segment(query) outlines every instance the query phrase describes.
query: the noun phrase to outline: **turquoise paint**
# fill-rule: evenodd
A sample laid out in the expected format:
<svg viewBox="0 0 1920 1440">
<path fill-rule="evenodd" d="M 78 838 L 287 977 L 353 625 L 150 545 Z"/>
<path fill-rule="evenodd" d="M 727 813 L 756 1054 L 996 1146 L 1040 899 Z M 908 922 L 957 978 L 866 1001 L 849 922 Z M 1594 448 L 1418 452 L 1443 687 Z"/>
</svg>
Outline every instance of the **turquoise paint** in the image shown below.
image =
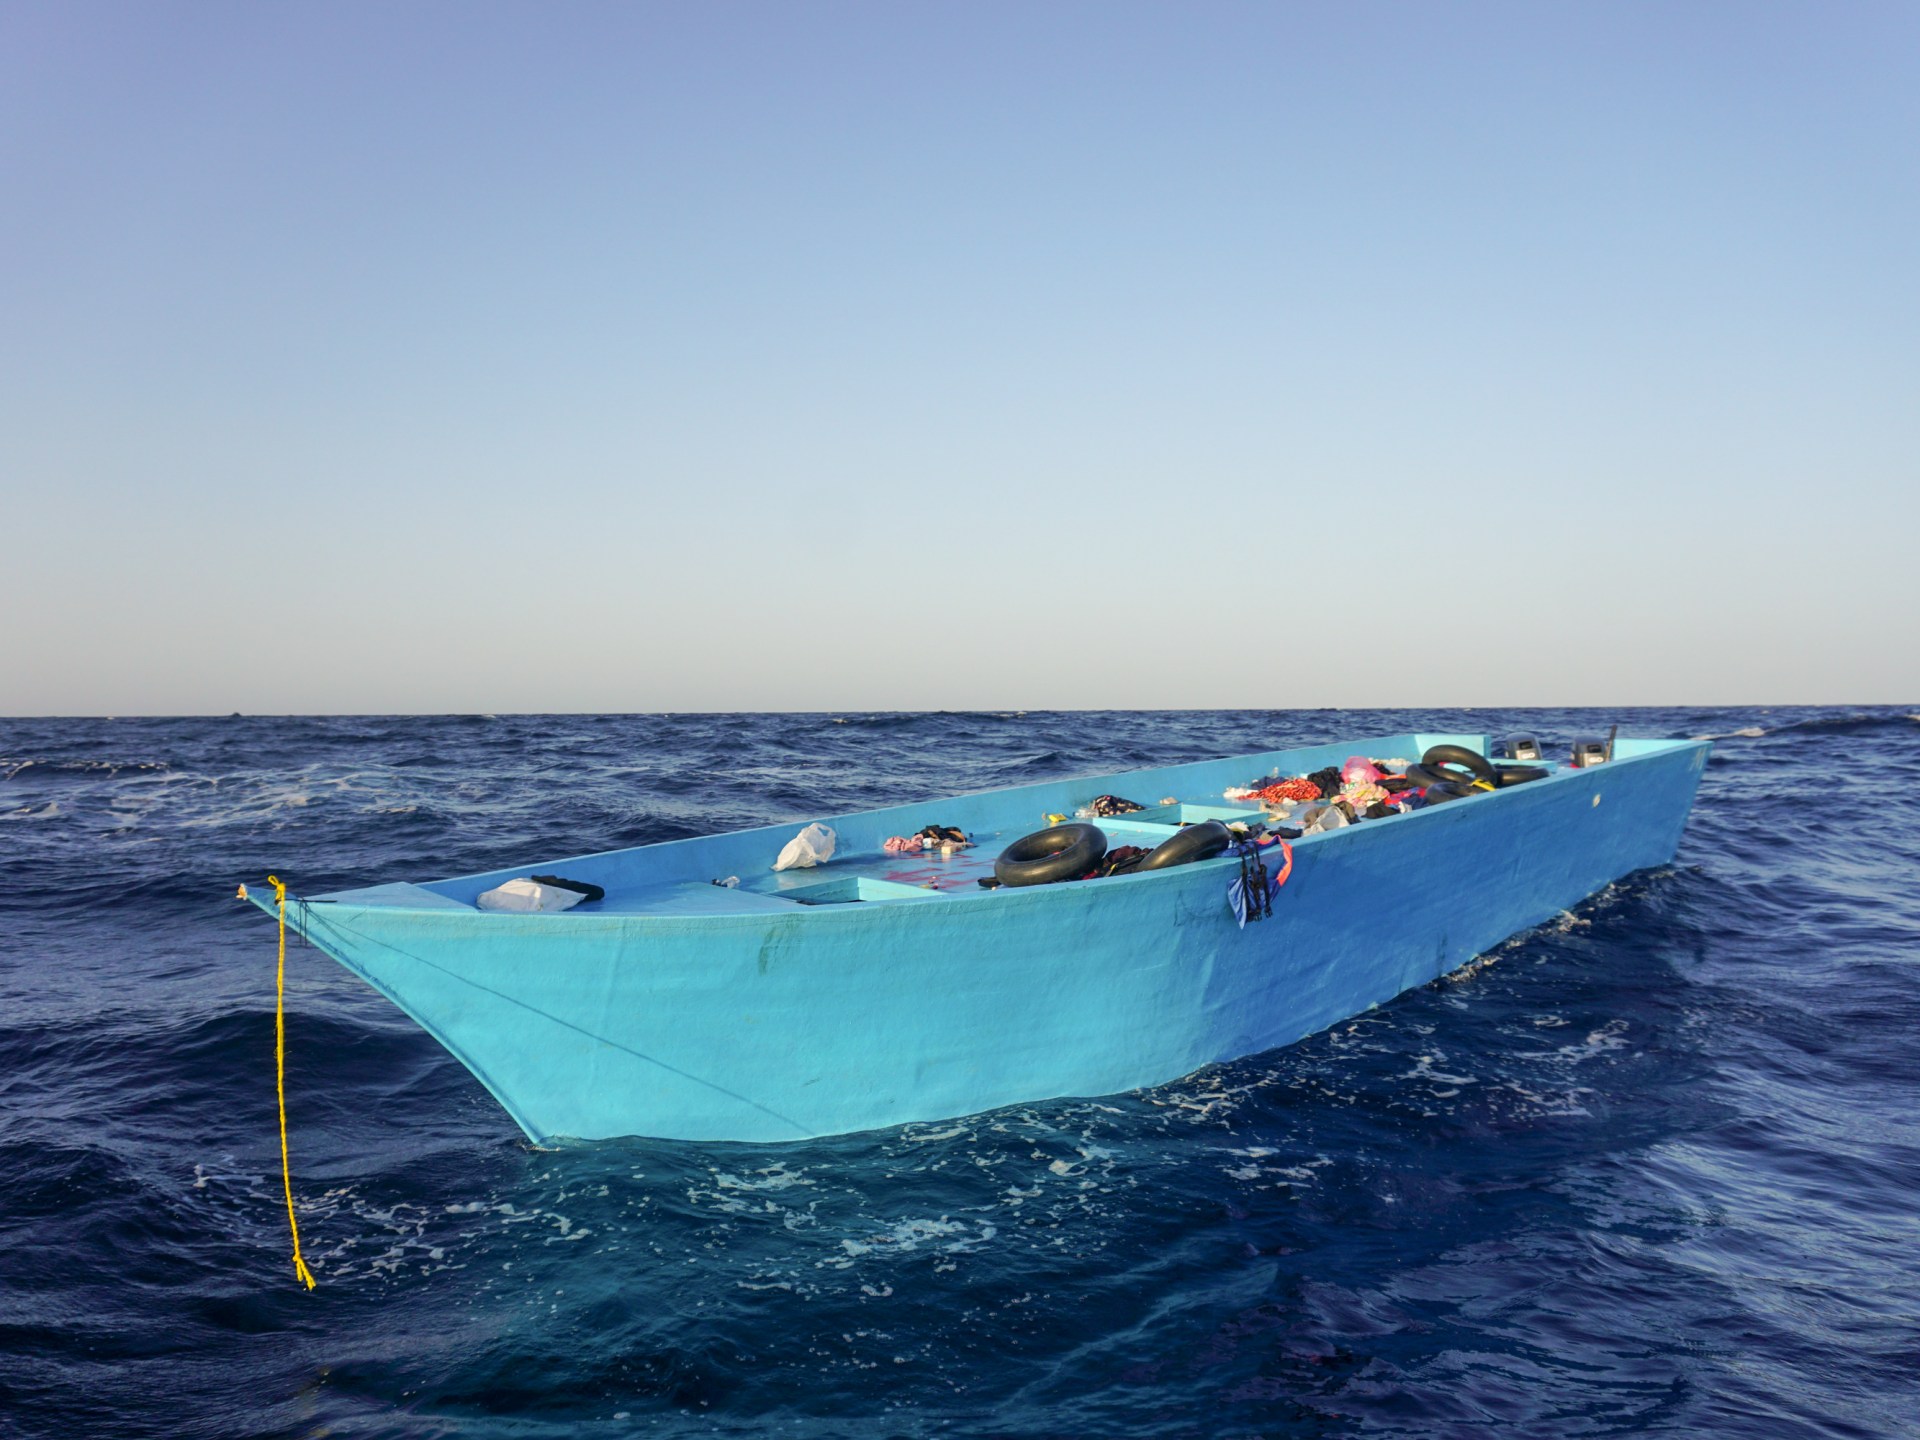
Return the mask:
<svg viewBox="0 0 1920 1440">
<path fill-rule="evenodd" d="M 1415 758 L 1434 742 L 1486 750 L 1483 736 L 1404 735 L 1037 785 L 821 819 L 838 833 L 828 866 L 774 874 L 768 867 L 798 823 L 564 859 L 418 885 L 392 883 L 305 900 L 289 909 L 292 926 L 399 1005 L 470 1068 L 534 1141 L 638 1135 L 705 1140 L 777 1141 L 958 1116 L 1026 1100 L 1111 1093 L 1169 1081 L 1207 1064 L 1290 1043 L 1446 973 L 1629 873 L 1673 858 L 1709 747 L 1703 742 L 1622 740 L 1611 764 L 1295 841 L 1293 874 L 1268 920 L 1239 928 L 1225 899 L 1240 862 L 1231 858 L 1091 882 L 985 892 L 975 882 L 1007 842 L 1110 791 L 1152 804 L 1171 795 L 1180 811 L 1100 822 L 1113 843 L 1155 843 L 1173 819 L 1239 813 L 1220 791 L 1266 769 L 1297 774 L 1361 754 Z M 552 870 L 607 887 L 606 901 L 554 915 L 494 914 L 471 901 L 504 878 Z M 960 825 L 980 843 L 947 859 L 883 855 L 881 840 L 933 822 Z M 738 874 L 738 889 L 709 883 Z"/>
</svg>

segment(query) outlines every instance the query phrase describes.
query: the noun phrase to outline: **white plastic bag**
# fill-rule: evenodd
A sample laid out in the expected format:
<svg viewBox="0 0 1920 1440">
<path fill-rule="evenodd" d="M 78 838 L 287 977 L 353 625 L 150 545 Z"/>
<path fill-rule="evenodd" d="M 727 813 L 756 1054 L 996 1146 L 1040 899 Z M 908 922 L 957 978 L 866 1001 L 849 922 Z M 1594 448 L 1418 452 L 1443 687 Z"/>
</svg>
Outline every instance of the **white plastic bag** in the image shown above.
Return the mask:
<svg viewBox="0 0 1920 1440">
<path fill-rule="evenodd" d="M 819 823 L 811 823 L 782 849 L 771 869 L 778 871 L 796 868 L 809 868 L 828 861 L 833 854 L 836 842 L 834 830 Z"/>
<path fill-rule="evenodd" d="M 1345 814 L 1339 807 L 1329 803 L 1314 803 L 1294 818 L 1305 835 L 1323 833 L 1346 826 L 1349 822 Z"/>
<path fill-rule="evenodd" d="M 482 910 L 509 912 L 545 912 L 566 910 L 586 898 L 581 892 L 557 886 L 543 885 L 526 878 L 516 878 L 477 896 L 475 903 Z"/>
</svg>

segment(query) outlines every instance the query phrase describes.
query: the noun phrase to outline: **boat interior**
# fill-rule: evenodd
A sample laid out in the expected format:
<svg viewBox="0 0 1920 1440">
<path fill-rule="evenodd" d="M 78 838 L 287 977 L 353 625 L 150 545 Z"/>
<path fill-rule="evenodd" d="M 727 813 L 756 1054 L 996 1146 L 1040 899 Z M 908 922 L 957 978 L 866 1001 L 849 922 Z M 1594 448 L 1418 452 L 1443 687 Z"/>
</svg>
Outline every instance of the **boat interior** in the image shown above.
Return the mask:
<svg viewBox="0 0 1920 1440">
<path fill-rule="evenodd" d="M 1417 761 L 1430 746 L 1450 744 L 1489 754 L 1486 735 L 1401 734 L 1007 788 L 844 815 L 806 816 L 773 826 L 588 854 L 425 883 L 392 882 L 308 899 L 342 904 L 477 911 L 476 897 L 508 880 L 550 872 L 605 889 L 604 898 L 532 918 L 555 921 L 596 916 L 700 917 L 801 912 L 810 908 L 993 900 L 1015 892 L 982 888 L 1004 846 L 1063 817 L 1075 818 L 1100 794 L 1121 794 L 1145 807 L 1123 815 L 1094 818 L 1111 846 L 1153 847 L 1188 825 L 1204 821 L 1271 823 L 1274 817 L 1256 801 L 1226 801 L 1222 792 L 1262 778 L 1304 774 L 1360 756 L 1378 760 Z M 773 871 L 773 862 L 797 828 L 814 820 L 835 831 L 835 848 L 828 862 L 807 868 Z M 894 854 L 883 848 L 887 837 L 912 834 L 928 824 L 959 827 L 974 842 L 967 848 Z M 1440 806 L 1301 837 L 1294 844 L 1338 843 L 1381 825 L 1420 823 Z M 1688 741 L 1620 739 L 1609 763 L 1617 764 L 1685 746 Z M 1106 885 L 1149 883 L 1172 872 L 1164 869 L 1083 882 Z M 1546 785 L 1584 773 L 1549 756 Z M 1491 791 L 1465 803 L 1499 803 L 1535 786 Z M 1224 857 L 1195 863 L 1234 866 L 1236 859 Z"/>
</svg>

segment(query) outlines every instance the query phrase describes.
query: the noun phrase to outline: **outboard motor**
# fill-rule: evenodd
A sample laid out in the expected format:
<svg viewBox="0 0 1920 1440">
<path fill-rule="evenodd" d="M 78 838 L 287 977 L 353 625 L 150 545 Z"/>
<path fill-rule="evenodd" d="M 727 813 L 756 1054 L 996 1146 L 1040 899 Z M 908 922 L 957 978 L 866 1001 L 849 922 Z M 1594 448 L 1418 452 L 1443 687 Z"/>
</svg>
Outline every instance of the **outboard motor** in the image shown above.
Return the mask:
<svg viewBox="0 0 1920 1440">
<path fill-rule="evenodd" d="M 1542 748 L 1537 738 L 1531 735 L 1518 733 L 1496 739 L 1492 743 L 1492 758 L 1519 761 L 1539 761 L 1542 757 Z"/>
<path fill-rule="evenodd" d="M 1604 763 L 1611 757 L 1609 741 L 1595 737 L 1580 737 L 1571 741 L 1571 764 L 1577 768 L 1585 768 Z"/>
</svg>

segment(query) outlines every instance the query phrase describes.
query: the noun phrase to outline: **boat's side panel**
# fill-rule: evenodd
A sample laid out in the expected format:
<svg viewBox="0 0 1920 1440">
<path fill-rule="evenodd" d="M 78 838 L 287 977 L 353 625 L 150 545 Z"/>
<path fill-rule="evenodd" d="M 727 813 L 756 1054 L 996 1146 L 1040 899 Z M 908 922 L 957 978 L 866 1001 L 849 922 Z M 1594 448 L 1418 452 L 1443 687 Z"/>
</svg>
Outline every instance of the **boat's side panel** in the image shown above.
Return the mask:
<svg viewBox="0 0 1920 1440">
<path fill-rule="evenodd" d="M 1398 820 L 1372 822 L 1348 845 L 1337 844 L 1344 830 L 1314 845 L 1301 843 L 1295 878 L 1275 903 L 1277 954 L 1254 954 L 1222 945 L 1207 1008 L 1218 1018 L 1210 1059 L 1229 1058 L 1299 1039 L 1459 967 L 1505 939 L 1556 915 L 1625 874 L 1672 860 L 1705 756 L 1704 748 L 1629 767 L 1621 766 L 1503 793 L 1497 802 L 1459 801 Z"/>
<path fill-rule="evenodd" d="M 1238 928 L 1225 899 L 1238 862 L 1212 862 L 1143 876 L 932 901 L 800 908 L 789 914 L 689 918 L 494 915 L 316 903 L 294 915 L 310 937 L 379 987 L 455 1051 L 535 1139 L 643 1134 L 696 1139 L 778 1140 L 957 1115 L 1048 1096 L 1109 1093 L 1167 1081 L 1205 1064 L 1293 1041 L 1442 974 L 1631 871 L 1671 859 L 1690 805 L 1706 747 L 1682 746 L 1620 764 L 1303 840 L 1272 919 Z"/>
</svg>

